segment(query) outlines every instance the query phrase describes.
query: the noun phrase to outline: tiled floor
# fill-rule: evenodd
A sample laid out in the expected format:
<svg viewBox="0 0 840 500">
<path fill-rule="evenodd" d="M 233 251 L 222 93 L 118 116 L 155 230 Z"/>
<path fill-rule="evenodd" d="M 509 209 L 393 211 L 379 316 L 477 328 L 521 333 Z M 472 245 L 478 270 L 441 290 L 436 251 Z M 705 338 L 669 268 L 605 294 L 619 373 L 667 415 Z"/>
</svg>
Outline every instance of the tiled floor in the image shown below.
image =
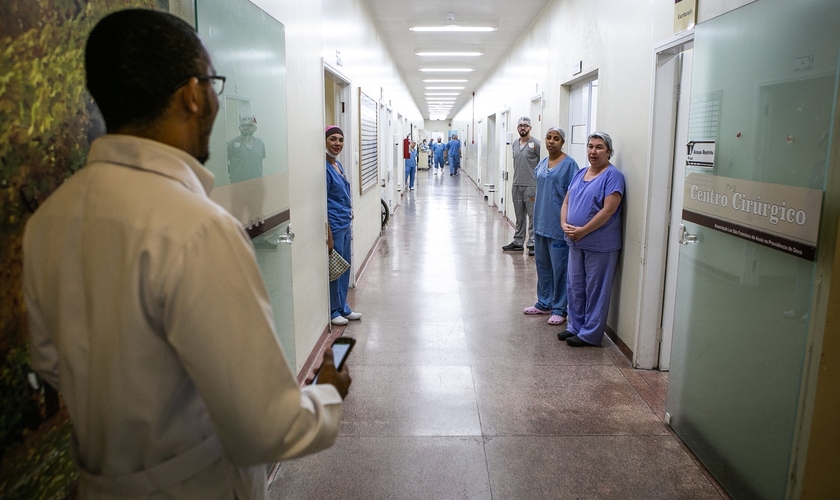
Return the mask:
<svg viewBox="0 0 840 500">
<path fill-rule="evenodd" d="M 272 499 L 700 499 L 725 497 L 664 424 L 667 374 L 636 370 L 606 337 L 602 348 L 570 348 L 555 337 L 564 328 L 546 325 L 547 316 L 524 316 L 521 309 L 535 303 L 534 259 L 523 253 L 503 253 L 500 248 L 512 239 L 512 230 L 464 176 L 435 175 L 419 171 L 417 190 L 404 195 L 402 207 L 395 213 L 350 299 L 354 309 L 364 314 L 362 321 L 351 322 L 344 333 L 359 341 L 348 362 L 354 381 L 345 405 L 340 434 L 334 446 L 323 453 L 282 463 L 270 489 Z"/>
</svg>

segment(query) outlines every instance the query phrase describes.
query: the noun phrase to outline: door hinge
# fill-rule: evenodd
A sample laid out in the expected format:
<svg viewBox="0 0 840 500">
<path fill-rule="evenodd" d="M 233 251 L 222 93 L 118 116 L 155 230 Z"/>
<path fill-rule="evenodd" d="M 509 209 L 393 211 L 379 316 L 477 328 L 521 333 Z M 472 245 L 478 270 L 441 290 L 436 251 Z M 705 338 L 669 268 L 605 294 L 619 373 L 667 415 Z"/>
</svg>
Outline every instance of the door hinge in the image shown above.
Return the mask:
<svg viewBox="0 0 840 500">
<path fill-rule="evenodd" d="M 342 114 L 345 113 L 345 102 L 341 102 L 341 112 Z"/>
</svg>

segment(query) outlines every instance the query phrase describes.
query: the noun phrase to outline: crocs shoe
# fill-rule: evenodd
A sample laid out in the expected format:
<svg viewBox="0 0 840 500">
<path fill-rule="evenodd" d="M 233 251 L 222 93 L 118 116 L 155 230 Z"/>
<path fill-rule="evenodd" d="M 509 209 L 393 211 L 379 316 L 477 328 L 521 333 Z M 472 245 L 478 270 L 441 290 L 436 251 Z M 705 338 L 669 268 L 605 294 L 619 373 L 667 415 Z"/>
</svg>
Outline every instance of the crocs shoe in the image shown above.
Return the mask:
<svg viewBox="0 0 840 500">
<path fill-rule="evenodd" d="M 338 316 L 336 317 L 331 319 L 331 324 L 339 326 L 346 325 L 349 323 L 348 319 L 342 316 Z"/>
<path fill-rule="evenodd" d="M 344 316 L 346 319 L 351 320 L 360 320 L 362 316 L 362 314 L 358 312 L 353 312 L 348 315 Z"/>
<path fill-rule="evenodd" d="M 542 310 L 533 306 L 526 308 L 523 311 L 524 314 L 529 315 L 547 315 L 551 313 L 551 311 L 547 310 Z"/>
<path fill-rule="evenodd" d="M 560 315 L 553 315 L 548 319 L 547 323 L 551 325 L 558 325 L 563 324 L 566 320 L 566 318 Z"/>
</svg>

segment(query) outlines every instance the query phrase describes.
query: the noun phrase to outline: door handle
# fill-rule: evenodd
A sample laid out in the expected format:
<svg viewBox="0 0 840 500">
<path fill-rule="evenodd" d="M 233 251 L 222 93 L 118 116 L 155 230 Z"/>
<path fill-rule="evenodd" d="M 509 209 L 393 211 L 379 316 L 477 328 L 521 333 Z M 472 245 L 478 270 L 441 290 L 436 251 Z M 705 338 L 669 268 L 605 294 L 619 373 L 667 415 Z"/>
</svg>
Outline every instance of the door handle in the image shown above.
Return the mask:
<svg viewBox="0 0 840 500">
<path fill-rule="evenodd" d="M 679 230 L 679 237 L 678 242 L 683 245 L 697 244 L 702 241 L 702 233 L 699 232 L 695 234 L 689 233 L 684 225 L 680 223 Z"/>
<path fill-rule="evenodd" d="M 270 236 L 266 240 L 274 244 L 284 243 L 291 244 L 294 242 L 295 235 L 291 229 L 291 223 L 287 227 L 285 234 L 279 232 Z"/>
</svg>

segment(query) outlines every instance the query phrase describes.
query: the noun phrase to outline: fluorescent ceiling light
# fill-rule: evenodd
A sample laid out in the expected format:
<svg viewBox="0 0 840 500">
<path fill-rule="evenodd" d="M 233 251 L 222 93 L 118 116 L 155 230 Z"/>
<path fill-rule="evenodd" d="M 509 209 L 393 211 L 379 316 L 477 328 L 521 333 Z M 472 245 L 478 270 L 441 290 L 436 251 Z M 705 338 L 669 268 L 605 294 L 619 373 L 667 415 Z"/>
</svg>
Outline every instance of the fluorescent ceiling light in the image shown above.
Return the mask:
<svg viewBox="0 0 840 500">
<path fill-rule="evenodd" d="M 453 57 L 472 57 L 485 55 L 483 51 L 415 51 L 415 55 L 420 56 L 430 56 Z"/>
<path fill-rule="evenodd" d="M 425 79 L 421 82 L 428 83 L 465 83 L 469 81 L 468 79 Z"/>
<path fill-rule="evenodd" d="M 409 31 L 420 32 L 490 32 L 498 30 L 498 23 L 472 23 L 464 22 L 456 24 L 432 23 L 411 23 L 407 26 Z"/>
<path fill-rule="evenodd" d="M 466 87 L 460 86 L 428 86 L 424 88 L 427 90 L 462 90 Z"/>
<path fill-rule="evenodd" d="M 426 97 L 426 99 L 429 103 L 434 102 L 439 102 L 454 101 L 457 99 L 453 97 L 451 98 L 444 98 Z"/>
<path fill-rule="evenodd" d="M 426 92 L 425 95 L 428 96 L 457 96 L 461 94 L 458 92 Z"/>
<path fill-rule="evenodd" d="M 471 68 L 420 68 L 420 72 L 437 72 L 444 73 L 442 72 L 459 73 L 466 73 L 475 71 Z"/>
</svg>

